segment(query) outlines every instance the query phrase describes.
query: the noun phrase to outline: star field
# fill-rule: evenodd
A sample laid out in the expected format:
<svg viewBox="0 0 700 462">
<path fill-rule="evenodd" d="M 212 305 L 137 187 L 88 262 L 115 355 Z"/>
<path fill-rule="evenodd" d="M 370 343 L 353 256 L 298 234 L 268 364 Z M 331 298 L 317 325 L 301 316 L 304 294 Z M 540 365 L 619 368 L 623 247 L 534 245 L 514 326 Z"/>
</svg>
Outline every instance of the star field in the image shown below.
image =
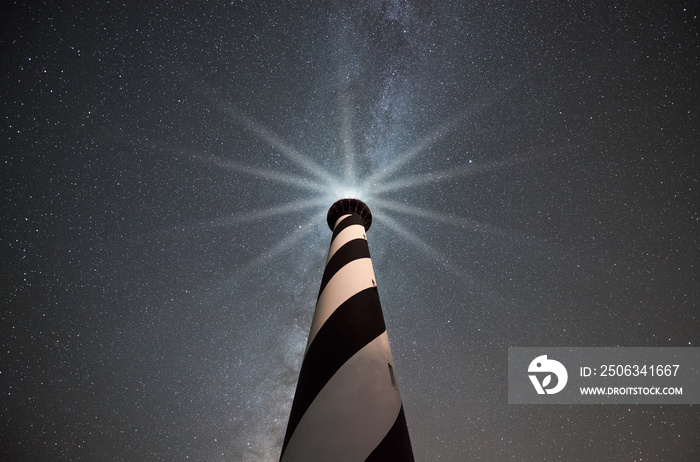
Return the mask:
<svg viewBox="0 0 700 462">
<path fill-rule="evenodd" d="M 507 350 L 515 346 L 700 346 L 699 240 L 700 52 L 697 5 L 680 3 L 437 2 L 291 2 L 125 3 L 104 1 L 78 4 L 2 2 L 1 144 L 0 401 L 0 457 L 4 460 L 254 461 L 278 459 L 330 239 L 324 213 L 337 198 L 353 193 L 369 205 L 375 220 L 367 235 L 414 452 L 419 461 L 575 460 L 580 461 L 691 461 L 700 459 L 700 416 L 696 406 L 649 405 L 543 406 L 507 404 Z"/>
</svg>

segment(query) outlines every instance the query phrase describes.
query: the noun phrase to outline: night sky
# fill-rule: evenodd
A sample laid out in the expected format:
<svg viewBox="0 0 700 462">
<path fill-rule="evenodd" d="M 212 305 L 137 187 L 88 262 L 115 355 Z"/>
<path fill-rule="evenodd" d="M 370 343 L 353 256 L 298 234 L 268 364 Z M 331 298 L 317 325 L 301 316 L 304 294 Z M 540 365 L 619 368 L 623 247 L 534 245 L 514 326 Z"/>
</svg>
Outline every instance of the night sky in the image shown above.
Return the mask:
<svg viewBox="0 0 700 462">
<path fill-rule="evenodd" d="M 0 339 L 0 459 L 10 461 L 273 461 L 279 456 L 331 234 L 324 215 L 334 200 L 352 193 L 367 203 L 375 219 L 367 235 L 416 459 L 420 461 L 700 461 L 700 409 L 689 405 L 509 405 L 507 401 L 507 353 L 513 346 L 700 346 L 700 42 L 697 4 L 639 2 L 440 2 L 256 3 L 250 2 L 29 2 L 21 5 L 0 3 L 1 208 Z"/>
</svg>

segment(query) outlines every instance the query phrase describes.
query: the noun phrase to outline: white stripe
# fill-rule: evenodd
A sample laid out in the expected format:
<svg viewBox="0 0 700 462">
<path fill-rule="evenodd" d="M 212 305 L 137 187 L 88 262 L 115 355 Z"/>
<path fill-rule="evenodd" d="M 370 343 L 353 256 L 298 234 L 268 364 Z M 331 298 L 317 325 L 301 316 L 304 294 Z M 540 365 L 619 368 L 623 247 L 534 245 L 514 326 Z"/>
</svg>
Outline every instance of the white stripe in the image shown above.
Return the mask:
<svg viewBox="0 0 700 462">
<path fill-rule="evenodd" d="M 360 238 L 366 240 L 365 227 L 359 224 L 357 225 L 352 225 L 346 228 L 337 235 L 335 239 L 331 242 L 326 263 L 327 264 L 335 253 L 338 250 L 349 241 Z"/>
<path fill-rule="evenodd" d="M 333 376 L 313 401 L 298 424 L 284 452 L 283 461 L 311 461 L 336 462 L 364 461 L 381 442 L 392 427 L 400 411 L 401 401 L 399 391 L 392 385 L 388 365 L 393 363 L 386 331 L 348 360 Z"/>
<path fill-rule="evenodd" d="M 348 217 L 352 216 L 350 215 L 352 214 L 346 214 L 341 216 L 336 220 L 336 221 L 333 227 L 333 231 L 337 227 L 339 223 Z"/>
<path fill-rule="evenodd" d="M 376 286 L 376 280 L 370 258 L 361 258 L 350 262 L 341 268 L 329 281 L 320 295 L 317 302 L 307 344 L 306 351 L 308 349 L 319 330 L 326 321 L 339 306 L 348 299 L 357 293 L 368 288 Z"/>
</svg>

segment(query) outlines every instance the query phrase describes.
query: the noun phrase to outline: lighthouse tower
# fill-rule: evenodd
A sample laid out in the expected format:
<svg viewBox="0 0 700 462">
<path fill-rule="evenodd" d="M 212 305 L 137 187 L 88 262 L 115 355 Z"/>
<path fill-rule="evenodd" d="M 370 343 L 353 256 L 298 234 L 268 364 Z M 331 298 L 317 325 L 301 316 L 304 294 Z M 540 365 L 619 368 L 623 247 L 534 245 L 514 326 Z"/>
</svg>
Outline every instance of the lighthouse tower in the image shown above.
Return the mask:
<svg viewBox="0 0 700 462">
<path fill-rule="evenodd" d="M 282 450 L 280 461 L 410 461 L 414 460 L 396 375 L 366 237 L 372 218 L 369 208 L 359 199 L 341 199 L 332 205 L 326 218 L 333 233 L 323 276 Z"/>
</svg>

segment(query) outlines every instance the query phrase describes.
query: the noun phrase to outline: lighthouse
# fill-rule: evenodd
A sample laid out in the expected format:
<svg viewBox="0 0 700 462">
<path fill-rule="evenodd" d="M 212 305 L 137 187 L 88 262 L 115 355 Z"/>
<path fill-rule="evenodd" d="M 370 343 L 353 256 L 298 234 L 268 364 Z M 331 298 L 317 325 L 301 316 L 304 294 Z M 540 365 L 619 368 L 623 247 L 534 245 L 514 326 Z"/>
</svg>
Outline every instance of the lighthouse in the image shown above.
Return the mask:
<svg viewBox="0 0 700 462">
<path fill-rule="evenodd" d="M 335 202 L 328 211 L 327 222 L 333 233 L 297 385 L 280 458 L 281 462 L 300 461 L 414 461 L 395 368 L 379 298 L 366 235 L 372 221 L 370 209 L 359 199 L 347 198 Z"/>
</svg>

